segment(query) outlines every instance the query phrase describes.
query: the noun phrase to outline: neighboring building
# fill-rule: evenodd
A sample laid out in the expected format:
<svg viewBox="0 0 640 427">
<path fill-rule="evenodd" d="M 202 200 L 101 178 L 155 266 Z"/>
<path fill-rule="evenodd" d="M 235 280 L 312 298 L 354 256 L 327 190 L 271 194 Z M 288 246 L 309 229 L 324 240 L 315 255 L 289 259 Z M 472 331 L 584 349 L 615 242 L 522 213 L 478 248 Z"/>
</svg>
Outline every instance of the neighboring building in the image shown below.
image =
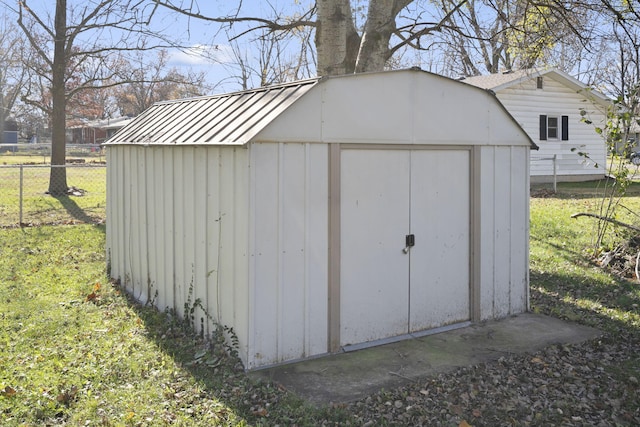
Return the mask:
<svg viewBox="0 0 640 427">
<path fill-rule="evenodd" d="M 4 124 L 4 130 L 0 136 L 0 153 L 2 153 L 10 151 L 14 152 L 18 149 L 16 145 L 18 142 L 18 125 L 16 121 L 12 119 L 7 119 Z"/>
<path fill-rule="evenodd" d="M 193 315 L 196 326 L 203 325 L 205 334 L 212 329 L 211 319 L 237 333 L 240 359 L 250 369 L 387 342 L 525 312 L 529 303 L 529 155 L 535 145 L 492 93 L 417 69 L 319 78 L 236 93 L 156 103 L 107 141 L 107 253 L 110 274 L 138 299 L 185 314 L 185 307 L 199 299 L 209 316 L 197 307 Z"/>
<path fill-rule="evenodd" d="M 0 143 L 7 144 L 18 144 L 18 125 L 16 121 L 12 119 L 5 120 L 3 134 Z"/>
<path fill-rule="evenodd" d="M 611 101 L 604 95 L 592 89 L 565 73 L 554 69 L 541 71 L 525 70 L 466 78 L 461 81 L 468 84 L 493 91 L 505 107 L 539 147 L 539 151 L 531 156 L 531 182 L 548 182 L 554 179 L 554 156 L 557 181 L 585 181 L 603 178 L 606 170 L 607 152 L 606 144 L 603 138 L 595 132 L 595 127 L 604 125 L 607 110 L 611 105 Z M 593 123 L 592 126 L 582 122 L 582 110 Z M 582 156 L 578 153 L 586 153 L 589 157 Z"/>
<path fill-rule="evenodd" d="M 68 125 L 67 130 L 67 142 L 74 144 L 102 144 L 120 129 L 130 122 L 132 119 L 128 117 L 120 117 L 122 118 L 95 120 L 91 121 L 84 121 L 79 123 Z"/>
</svg>

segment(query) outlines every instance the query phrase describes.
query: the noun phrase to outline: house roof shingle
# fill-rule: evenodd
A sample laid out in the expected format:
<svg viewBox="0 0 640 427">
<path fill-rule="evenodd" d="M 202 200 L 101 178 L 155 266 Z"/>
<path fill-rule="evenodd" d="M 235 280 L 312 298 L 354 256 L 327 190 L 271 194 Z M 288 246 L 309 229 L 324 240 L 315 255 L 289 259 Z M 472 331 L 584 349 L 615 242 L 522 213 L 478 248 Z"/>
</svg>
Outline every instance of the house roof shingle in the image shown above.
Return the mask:
<svg viewBox="0 0 640 427">
<path fill-rule="evenodd" d="M 527 69 L 465 78 L 460 81 L 478 87 L 496 92 L 513 86 L 522 82 L 543 76 L 548 76 L 556 80 L 577 92 L 583 93 L 591 99 L 604 106 L 609 105 L 611 101 L 607 96 L 591 88 L 568 74 L 556 69 L 551 68 L 544 70 Z"/>
</svg>

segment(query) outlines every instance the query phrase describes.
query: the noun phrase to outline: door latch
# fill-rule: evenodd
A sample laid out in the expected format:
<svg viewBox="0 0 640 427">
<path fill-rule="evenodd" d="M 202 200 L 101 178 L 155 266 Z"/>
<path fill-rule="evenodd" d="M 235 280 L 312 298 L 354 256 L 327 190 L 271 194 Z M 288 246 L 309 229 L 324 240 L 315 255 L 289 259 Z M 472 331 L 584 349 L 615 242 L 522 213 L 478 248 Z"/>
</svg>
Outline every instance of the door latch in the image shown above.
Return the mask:
<svg viewBox="0 0 640 427">
<path fill-rule="evenodd" d="M 414 246 L 415 244 L 415 235 L 413 234 L 407 234 L 405 240 L 405 248 L 403 249 L 403 253 L 407 254 L 409 252 L 410 248 Z"/>
</svg>

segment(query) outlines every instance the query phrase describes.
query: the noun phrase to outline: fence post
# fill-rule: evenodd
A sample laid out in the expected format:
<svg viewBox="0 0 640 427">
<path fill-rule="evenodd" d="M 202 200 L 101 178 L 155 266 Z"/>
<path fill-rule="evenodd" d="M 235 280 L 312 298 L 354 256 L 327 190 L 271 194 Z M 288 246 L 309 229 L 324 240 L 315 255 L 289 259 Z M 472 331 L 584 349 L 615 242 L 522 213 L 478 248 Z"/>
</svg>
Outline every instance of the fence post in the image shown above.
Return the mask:
<svg viewBox="0 0 640 427">
<path fill-rule="evenodd" d="M 20 165 L 19 174 L 19 226 L 22 227 L 23 221 L 23 173 L 24 167 L 21 163 Z"/>
<path fill-rule="evenodd" d="M 557 193 L 557 164 L 556 160 L 557 156 L 555 153 L 553 156 L 553 190 L 554 194 Z"/>
</svg>

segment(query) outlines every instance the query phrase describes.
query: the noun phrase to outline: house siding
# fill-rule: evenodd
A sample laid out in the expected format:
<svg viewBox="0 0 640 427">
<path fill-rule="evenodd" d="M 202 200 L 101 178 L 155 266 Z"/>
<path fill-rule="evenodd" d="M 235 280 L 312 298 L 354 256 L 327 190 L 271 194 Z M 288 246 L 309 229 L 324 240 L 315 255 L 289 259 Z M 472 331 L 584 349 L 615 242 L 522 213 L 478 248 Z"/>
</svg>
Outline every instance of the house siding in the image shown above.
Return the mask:
<svg viewBox="0 0 640 427">
<path fill-rule="evenodd" d="M 595 132 L 594 127 L 604 124 L 605 112 L 602 106 L 587 100 L 585 96 L 578 93 L 550 77 L 544 76 L 544 89 L 536 89 L 536 79 L 531 79 L 497 92 L 497 97 L 530 137 L 539 147 L 539 152 L 531 154 L 531 169 L 532 181 L 535 177 L 552 176 L 554 172 L 552 157 L 556 155 L 556 172 L 558 176 L 578 175 L 584 178 L 595 178 L 604 176 L 606 157 L 606 147 L 601 137 Z M 569 131 L 568 140 L 561 140 L 561 129 L 558 129 L 558 138 L 554 139 L 540 140 L 539 125 L 540 115 L 557 116 L 560 124 L 562 116 L 568 116 Z M 593 122 L 593 126 L 581 122 L 582 117 L 580 113 L 582 109 L 587 110 L 587 115 Z M 578 152 L 587 153 L 589 158 L 581 157 Z"/>
</svg>

